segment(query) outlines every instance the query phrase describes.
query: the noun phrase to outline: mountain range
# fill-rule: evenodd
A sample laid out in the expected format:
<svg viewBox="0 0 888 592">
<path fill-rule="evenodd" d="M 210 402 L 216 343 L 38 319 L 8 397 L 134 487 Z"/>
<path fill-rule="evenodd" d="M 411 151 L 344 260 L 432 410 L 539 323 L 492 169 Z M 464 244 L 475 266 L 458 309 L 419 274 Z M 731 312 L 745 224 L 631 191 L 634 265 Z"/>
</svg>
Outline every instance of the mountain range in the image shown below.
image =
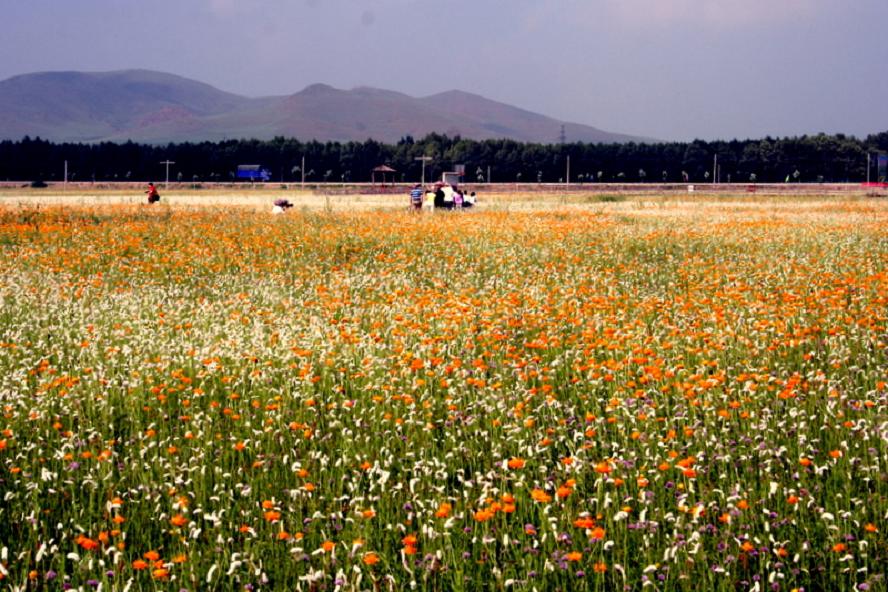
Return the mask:
<svg viewBox="0 0 888 592">
<path fill-rule="evenodd" d="M 143 70 L 126 70 L 109 72 L 51 72 L 24 74 L 0 81 L 0 139 L 20 139 L 26 135 L 57 141 L 88 142 L 133 140 L 138 142 L 155 143 L 251 138 L 268 139 L 277 136 L 295 137 L 301 140 L 338 141 L 363 141 L 370 138 L 391 144 L 408 135 L 418 138 L 432 132 L 475 139 L 506 138 L 524 142 L 554 143 L 560 140 L 562 124 L 566 141 L 613 143 L 647 140 L 639 137 L 607 132 L 590 126 L 562 121 L 458 90 L 417 98 L 398 92 L 366 87 L 344 90 L 317 83 L 291 95 L 252 98 L 229 93 L 197 81 L 162 72 Z"/>
</svg>

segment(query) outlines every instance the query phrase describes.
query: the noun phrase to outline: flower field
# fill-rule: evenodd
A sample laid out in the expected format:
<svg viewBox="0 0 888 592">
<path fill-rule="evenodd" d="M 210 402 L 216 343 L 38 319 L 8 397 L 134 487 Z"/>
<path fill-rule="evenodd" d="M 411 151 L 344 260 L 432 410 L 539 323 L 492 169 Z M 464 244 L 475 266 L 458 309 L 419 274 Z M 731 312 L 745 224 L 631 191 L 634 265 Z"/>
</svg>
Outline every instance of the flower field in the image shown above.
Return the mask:
<svg viewBox="0 0 888 592">
<path fill-rule="evenodd" d="M 885 590 L 888 546 L 888 205 L 837 199 L 779 212 L 751 207 L 635 212 L 601 208 L 411 215 L 401 212 L 297 213 L 277 217 L 251 210 L 121 206 L 0 208 L 0 588 L 12 590 L 817 590 Z"/>
</svg>

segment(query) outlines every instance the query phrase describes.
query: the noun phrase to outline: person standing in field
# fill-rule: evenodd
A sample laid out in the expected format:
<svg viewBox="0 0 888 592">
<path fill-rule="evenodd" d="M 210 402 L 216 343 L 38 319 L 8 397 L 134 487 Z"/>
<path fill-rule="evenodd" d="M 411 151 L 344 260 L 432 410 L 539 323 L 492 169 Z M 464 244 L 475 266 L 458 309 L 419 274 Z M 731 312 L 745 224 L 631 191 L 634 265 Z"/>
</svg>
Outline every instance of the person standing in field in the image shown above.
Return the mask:
<svg viewBox="0 0 888 592">
<path fill-rule="evenodd" d="M 144 192 L 148 195 L 147 200 L 149 204 L 157 203 L 160 199 L 160 196 L 153 182 L 149 182 L 147 190 Z"/>
<path fill-rule="evenodd" d="M 453 207 L 458 210 L 462 209 L 463 205 L 464 199 L 463 193 L 458 189 L 454 187 L 453 196 Z"/>
<path fill-rule="evenodd" d="M 445 208 L 446 205 L 445 200 L 445 194 L 443 190 L 443 184 L 438 182 L 435 186 L 434 197 L 434 206 L 436 210 L 440 208 Z"/>
<path fill-rule="evenodd" d="M 410 202 L 412 207 L 414 211 L 421 211 L 423 204 L 424 195 L 420 184 L 415 184 L 413 188 L 410 193 Z"/>
<path fill-rule="evenodd" d="M 286 199 L 282 199 L 275 200 L 273 205 L 272 212 L 273 215 L 278 215 L 285 214 L 288 209 L 294 205 Z"/>
</svg>

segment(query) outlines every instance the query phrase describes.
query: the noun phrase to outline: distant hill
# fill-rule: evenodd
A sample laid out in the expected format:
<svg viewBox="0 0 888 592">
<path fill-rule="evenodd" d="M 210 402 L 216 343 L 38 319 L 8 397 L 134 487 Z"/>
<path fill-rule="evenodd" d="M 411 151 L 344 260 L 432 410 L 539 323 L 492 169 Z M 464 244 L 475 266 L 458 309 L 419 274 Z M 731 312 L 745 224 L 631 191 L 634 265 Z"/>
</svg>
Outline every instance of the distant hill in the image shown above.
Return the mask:
<svg viewBox="0 0 888 592">
<path fill-rule="evenodd" d="M 560 121 L 473 94 L 455 90 L 421 98 L 391 91 L 364 87 L 345 91 L 318 83 L 288 96 L 249 98 L 222 91 L 206 84 L 170 74 L 141 70 L 98 73 L 74 72 L 50 72 L 19 75 L 0 82 L 0 139 L 19 139 L 26 135 L 52 140 L 86 142 L 131 140 L 152 143 L 248 138 L 267 139 L 281 135 L 305 140 L 362 141 L 370 138 L 390 143 L 410 134 L 417 138 L 435 132 L 475 139 L 506 138 L 527 142 L 556 143 L 563 124 L 567 140 L 602 143 L 644 141 L 646 139 L 603 131 L 590 126 Z"/>
</svg>

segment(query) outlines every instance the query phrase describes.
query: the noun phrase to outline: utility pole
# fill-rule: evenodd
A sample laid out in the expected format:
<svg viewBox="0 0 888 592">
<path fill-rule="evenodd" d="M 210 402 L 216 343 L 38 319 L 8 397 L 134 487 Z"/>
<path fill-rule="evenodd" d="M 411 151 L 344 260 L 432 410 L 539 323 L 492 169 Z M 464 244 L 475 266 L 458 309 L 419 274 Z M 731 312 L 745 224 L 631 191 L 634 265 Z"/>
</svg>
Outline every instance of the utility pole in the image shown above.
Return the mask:
<svg viewBox="0 0 888 592">
<path fill-rule="evenodd" d="M 570 182 L 570 156 L 568 155 L 566 159 L 566 185 L 569 186 Z"/>
<path fill-rule="evenodd" d="M 718 171 L 718 158 L 717 153 L 714 157 L 713 178 L 713 183 L 714 185 L 717 181 L 716 182 Z"/>
<path fill-rule="evenodd" d="M 492 182 L 491 179 L 491 167 L 489 164 L 487 167 L 487 175 L 486 180 L 488 185 L 489 184 Z"/>
<path fill-rule="evenodd" d="M 305 157 L 303 154 L 301 161 L 301 185 L 302 189 L 304 189 L 305 181 Z"/>
<path fill-rule="evenodd" d="M 68 162 L 66 159 L 64 162 L 64 171 L 63 184 L 63 188 L 65 191 L 67 187 L 68 171 Z"/>
<path fill-rule="evenodd" d="M 168 160 L 160 162 L 160 164 L 166 165 L 165 187 L 166 190 L 168 188 L 169 178 L 169 169 L 170 165 L 177 164 L 173 161 Z"/>
<path fill-rule="evenodd" d="M 421 172 L 421 185 L 425 188 L 425 169 L 426 163 L 434 159 L 430 156 L 425 156 L 415 157 L 413 161 L 421 161 L 422 165 Z"/>
</svg>

